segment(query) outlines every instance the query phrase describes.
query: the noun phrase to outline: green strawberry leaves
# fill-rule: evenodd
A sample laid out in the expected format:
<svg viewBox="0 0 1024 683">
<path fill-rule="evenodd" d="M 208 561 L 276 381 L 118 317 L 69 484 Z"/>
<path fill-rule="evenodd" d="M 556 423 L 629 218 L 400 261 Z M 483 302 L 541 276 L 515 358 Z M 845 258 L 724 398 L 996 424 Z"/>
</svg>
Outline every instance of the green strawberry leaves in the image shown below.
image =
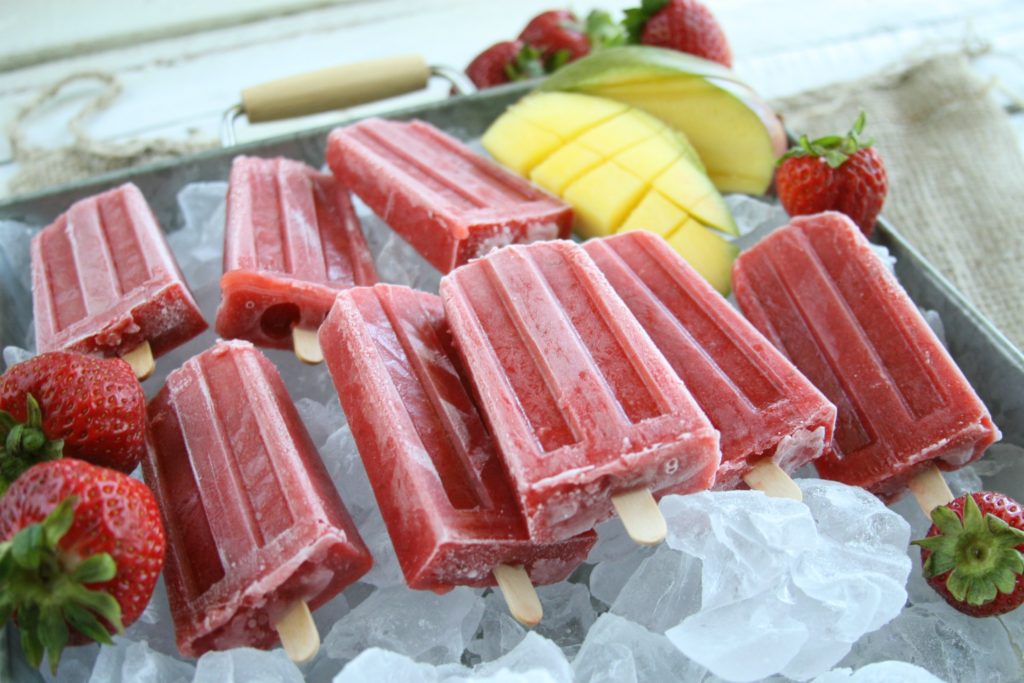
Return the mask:
<svg viewBox="0 0 1024 683">
<path fill-rule="evenodd" d="M 10 484 L 24 471 L 36 463 L 61 457 L 64 443 L 62 439 L 49 440 L 43 431 L 42 414 L 39 404 L 31 394 L 26 394 L 26 420 L 20 423 L 6 411 L 0 410 L 0 496 Z"/>
<path fill-rule="evenodd" d="M 546 73 L 541 54 L 539 50 L 528 44 L 524 44 L 513 60 L 505 65 L 505 74 L 512 81 L 524 80 L 542 76 Z"/>
<path fill-rule="evenodd" d="M 642 0 L 640 8 L 625 9 L 624 13 L 624 18 L 622 24 L 626 30 L 629 44 L 640 44 L 640 39 L 648 20 L 667 5 L 669 0 Z"/>
<path fill-rule="evenodd" d="M 936 577 L 948 573 L 946 587 L 956 600 L 978 607 L 993 601 L 999 593 L 1008 594 L 1014 590 L 1018 579 L 1024 572 L 1024 558 L 1016 547 L 1024 543 L 1024 531 L 1012 527 L 994 514 L 983 515 L 973 496 L 967 496 L 963 507 L 963 519 L 947 506 L 940 506 L 932 512 L 932 521 L 940 533 L 912 543 L 931 552 L 924 564 L 924 572 L 927 577 Z"/>
<path fill-rule="evenodd" d="M 629 40 L 629 34 L 625 27 L 614 20 L 609 12 L 601 10 L 592 10 L 585 19 L 585 31 L 593 51 L 625 45 Z"/>
<path fill-rule="evenodd" d="M 777 164 L 782 164 L 787 158 L 802 157 L 816 157 L 824 159 L 832 169 L 836 169 L 843 165 L 847 159 L 858 151 L 872 146 L 874 141 L 870 138 L 862 139 L 863 130 L 866 123 L 866 114 L 862 110 L 848 133 L 844 136 L 836 135 L 830 135 L 811 140 L 805 134 L 800 137 L 797 144 L 779 158 Z"/>
<path fill-rule="evenodd" d="M 120 605 L 111 595 L 85 586 L 110 581 L 117 573 L 116 564 L 108 553 L 99 553 L 81 561 L 60 551 L 59 543 L 73 524 L 76 497 L 63 499 L 41 522 L 26 526 L 10 540 L 0 544 L 0 618 L 5 624 L 12 616 L 16 619 L 23 650 L 29 663 L 38 668 L 46 655 L 55 674 L 60 655 L 70 638 L 70 628 L 105 645 L 112 642 L 107 623 L 119 633 L 123 631 Z"/>
</svg>

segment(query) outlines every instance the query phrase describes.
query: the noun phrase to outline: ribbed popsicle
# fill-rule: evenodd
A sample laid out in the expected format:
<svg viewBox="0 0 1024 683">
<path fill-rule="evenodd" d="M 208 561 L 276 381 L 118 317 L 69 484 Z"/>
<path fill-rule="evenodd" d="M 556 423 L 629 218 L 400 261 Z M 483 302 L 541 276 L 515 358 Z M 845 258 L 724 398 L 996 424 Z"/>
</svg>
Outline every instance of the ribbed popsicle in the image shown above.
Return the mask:
<svg viewBox="0 0 1024 683">
<path fill-rule="evenodd" d="M 147 344 L 150 357 L 159 356 L 202 332 L 207 326 L 155 218 L 140 190 L 130 183 L 77 202 L 32 240 L 33 302 L 37 352 L 65 350 L 109 356 L 125 356 Z"/>
<path fill-rule="evenodd" d="M 234 159 L 229 182 L 224 243 L 224 273 L 221 280 L 222 300 L 216 316 L 216 329 L 222 337 L 246 339 L 264 347 L 294 348 L 296 331 L 314 336 L 339 291 L 353 286 L 375 284 L 377 277 L 371 255 L 347 190 L 332 177 L 300 162 L 281 158 L 264 159 L 244 156 Z"/>
<path fill-rule="evenodd" d="M 720 460 L 719 436 L 684 385 L 583 248 L 565 240 L 504 248 L 456 270 L 441 281 L 441 295 L 458 350 L 469 375 L 482 412 L 501 453 L 532 537 L 536 540 L 560 540 L 589 529 L 613 513 L 613 498 L 637 492 L 692 492 L 710 487 Z"/>
<path fill-rule="evenodd" d="M 298 611 L 317 608 L 368 571 L 373 561 L 343 504 L 273 364 L 247 341 L 222 342 L 189 360 L 167 378 L 166 384 L 148 406 L 150 451 L 143 463 L 144 479 L 153 489 L 163 514 L 169 542 L 165 578 L 179 649 L 184 655 L 197 656 L 209 650 L 246 646 L 267 649 L 278 643 L 281 624 Z"/>
<path fill-rule="evenodd" d="M 662 238 L 642 230 L 585 242 L 586 250 L 683 381 L 721 436 L 722 462 L 715 480 L 715 489 L 734 489 L 756 468 L 772 463 L 787 474 L 819 457 L 830 445 L 837 410 L 811 383 L 685 261 Z"/>
<path fill-rule="evenodd" d="M 401 122 L 371 118 L 333 131 L 328 137 L 327 160 L 334 174 L 442 274 L 470 260 L 507 244 L 568 237 L 574 217 L 570 206 L 479 155 L 455 139 L 423 121 Z"/>
<path fill-rule="evenodd" d="M 987 410 L 904 290 L 871 250 L 870 245 L 852 222 L 837 212 L 796 218 L 743 254 L 736 263 L 734 277 L 736 297 L 744 313 L 839 409 L 833 450 L 815 462 L 821 476 L 861 486 L 889 499 L 900 495 L 914 478 L 935 465 L 944 470 L 955 470 L 980 457 L 1000 435 Z"/>
<path fill-rule="evenodd" d="M 561 581 L 583 561 L 596 538 L 592 531 L 555 543 L 534 543 L 529 537 L 494 445 L 473 402 L 454 351 L 439 297 L 392 284 L 353 289 L 341 293 L 319 333 L 326 360 L 409 587 L 442 592 L 459 585 L 482 587 L 496 585 L 494 570 L 501 565 L 520 568 L 534 585 Z"/>
</svg>

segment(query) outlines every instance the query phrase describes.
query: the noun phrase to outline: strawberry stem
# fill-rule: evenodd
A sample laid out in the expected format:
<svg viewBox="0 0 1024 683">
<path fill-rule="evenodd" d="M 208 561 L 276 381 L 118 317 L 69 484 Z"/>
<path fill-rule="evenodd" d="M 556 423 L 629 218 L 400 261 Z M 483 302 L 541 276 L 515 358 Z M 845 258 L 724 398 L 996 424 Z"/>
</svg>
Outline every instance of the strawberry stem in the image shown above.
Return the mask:
<svg viewBox="0 0 1024 683">
<path fill-rule="evenodd" d="M 923 567 L 926 576 L 932 578 L 948 573 L 946 587 L 956 600 L 975 606 L 983 605 L 994 600 L 1000 592 L 1006 594 L 1014 591 L 1018 577 L 1024 574 L 1024 558 L 1016 548 L 1024 542 L 1024 531 L 1012 527 L 994 514 L 983 515 L 973 496 L 968 495 L 965 500 L 962 518 L 947 506 L 940 506 L 932 512 L 932 521 L 940 533 L 912 542 L 931 552 Z"/>
<path fill-rule="evenodd" d="M 63 448 L 63 439 L 49 439 L 43 429 L 43 418 L 41 408 L 32 394 L 26 394 L 26 418 L 24 422 L 20 422 L 7 412 L 0 410 L 0 496 L 4 493 L 10 484 L 23 472 L 36 463 L 61 457 Z"/>
<path fill-rule="evenodd" d="M 62 552 L 57 545 L 71 527 L 77 498 L 70 497 L 63 500 L 40 522 L 23 527 L 11 540 L 0 543 L 0 616 L 5 624 L 12 616 L 16 619 L 25 655 L 31 665 L 38 668 L 45 652 L 55 675 L 61 652 L 69 640 L 71 629 L 104 644 L 111 644 L 110 628 L 123 633 L 120 604 L 110 594 L 86 586 L 112 580 L 117 572 L 116 564 L 108 553 L 99 553 L 79 562 Z"/>
<path fill-rule="evenodd" d="M 824 136 L 811 141 L 807 135 L 802 135 L 796 144 L 778 159 L 777 164 L 781 164 L 785 159 L 797 157 L 817 157 L 823 159 L 833 169 L 839 168 L 847 159 L 858 151 L 872 146 L 874 141 L 870 138 L 860 139 L 866 123 L 866 112 L 861 111 L 852 127 L 845 136 L 835 135 Z"/>
</svg>

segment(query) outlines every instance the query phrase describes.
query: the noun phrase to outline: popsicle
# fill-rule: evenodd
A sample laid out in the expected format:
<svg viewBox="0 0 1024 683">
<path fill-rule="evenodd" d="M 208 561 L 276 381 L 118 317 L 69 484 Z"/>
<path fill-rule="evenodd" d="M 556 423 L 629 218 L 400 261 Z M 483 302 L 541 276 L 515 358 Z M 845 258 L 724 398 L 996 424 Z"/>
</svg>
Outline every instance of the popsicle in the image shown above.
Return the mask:
<svg viewBox="0 0 1024 683">
<path fill-rule="evenodd" d="M 207 326 L 152 212 L 139 189 L 130 183 L 79 201 L 33 238 L 31 246 L 34 320 L 37 352 L 65 350 L 109 356 L 122 356 L 131 363 L 141 379 L 153 372 L 153 359 L 201 333 Z"/>
<path fill-rule="evenodd" d="M 585 242 L 584 247 L 684 383 L 720 434 L 722 457 L 714 488 L 728 490 L 745 483 L 766 493 L 801 498 L 800 490 L 786 475 L 820 456 L 830 444 L 837 410 L 805 377 L 659 236 L 642 230 Z"/>
<path fill-rule="evenodd" d="M 502 245 L 568 237 L 574 217 L 570 206 L 479 155 L 455 139 L 422 121 L 400 122 L 372 118 L 331 132 L 328 139 L 327 160 L 333 173 L 432 265 L 443 273 Z"/>
<path fill-rule="evenodd" d="M 735 294 L 743 313 L 839 408 L 832 451 L 814 462 L 821 476 L 869 489 L 887 500 L 899 496 L 908 487 L 934 475 L 935 469 L 954 470 L 976 459 L 1000 436 L 988 412 L 902 287 L 883 265 L 855 225 L 843 215 L 831 212 L 796 218 L 740 256 L 734 271 Z"/>
<path fill-rule="evenodd" d="M 372 288 L 360 287 L 341 292 L 319 333 L 327 363 L 409 587 L 444 592 L 457 585 L 492 586 L 504 574 L 519 575 L 525 589 L 534 596 L 532 585 L 561 581 L 584 560 L 596 537 L 591 531 L 553 543 L 535 543 L 529 538 L 494 445 L 471 398 L 455 354 L 439 297 L 400 286 L 379 284 Z M 514 616 L 528 624 L 540 619 L 539 603 L 522 607 L 503 585 Z"/>
<path fill-rule="evenodd" d="M 720 459 L 719 436 L 682 382 L 585 251 L 570 241 L 554 241 L 507 247 L 463 266 L 441 280 L 441 295 L 455 342 L 482 412 L 499 449 L 532 539 L 540 541 L 560 540 L 587 530 L 616 511 L 635 540 L 658 543 L 656 529 L 635 529 L 630 508 L 633 503 L 653 504 L 652 493 L 701 491 L 712 484 Z"/>
<path fill-rule="evenodd" d="M 210 650 L 244 646 L 268 649 L 281 639 L 289 656 L 300 662 L 314 655 L 320 640 L 308 614 L 367 572 L 373 561 L 328 475 L 274 365 L 247 341 L 219 341 L 215 346 L 194 357 L 168 376 L 166 384 L 149 404 L 149 450 L 142 470 L 160 505 L 169 540 L 165 579 L 179 650 L 190 657 Z"/>
<path fill-rule="evenodd" d="M 229 181 L 224 242 L 224 273 L 221 280 L 222 298 L 214 324 L 221 337 L 246 339 L 258 345 L 275 348 L 294 348 L 300 359 L 313 363 L 323 360 L 315 336 L 338 291 L 357 285 L 373 284 L 377 278 L 372 258 L 346 188 L 333 178 L 301 162 L 280 158 L 267 159 L 239 156 L 233 162 Z"/>
</svg>

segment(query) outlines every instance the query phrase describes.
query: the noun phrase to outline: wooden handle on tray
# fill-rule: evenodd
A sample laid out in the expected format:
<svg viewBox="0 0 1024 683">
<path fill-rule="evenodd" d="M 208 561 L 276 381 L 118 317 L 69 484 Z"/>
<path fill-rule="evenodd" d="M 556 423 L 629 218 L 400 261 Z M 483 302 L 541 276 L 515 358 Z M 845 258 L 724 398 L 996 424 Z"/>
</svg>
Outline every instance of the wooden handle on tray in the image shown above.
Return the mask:
<svg viewBox="0 0 1024 683">
<path fill-rule="evenodd" d="M 431 71 L 421 55 L 402 55 L 380 59 L 336 66 L 280 79 L 249 87 L 242 91 L 242 104 L 249 121 L 254 123 L 288 118 L 348 107 L 422 89 L 426 86 Z"/>
</svg>

